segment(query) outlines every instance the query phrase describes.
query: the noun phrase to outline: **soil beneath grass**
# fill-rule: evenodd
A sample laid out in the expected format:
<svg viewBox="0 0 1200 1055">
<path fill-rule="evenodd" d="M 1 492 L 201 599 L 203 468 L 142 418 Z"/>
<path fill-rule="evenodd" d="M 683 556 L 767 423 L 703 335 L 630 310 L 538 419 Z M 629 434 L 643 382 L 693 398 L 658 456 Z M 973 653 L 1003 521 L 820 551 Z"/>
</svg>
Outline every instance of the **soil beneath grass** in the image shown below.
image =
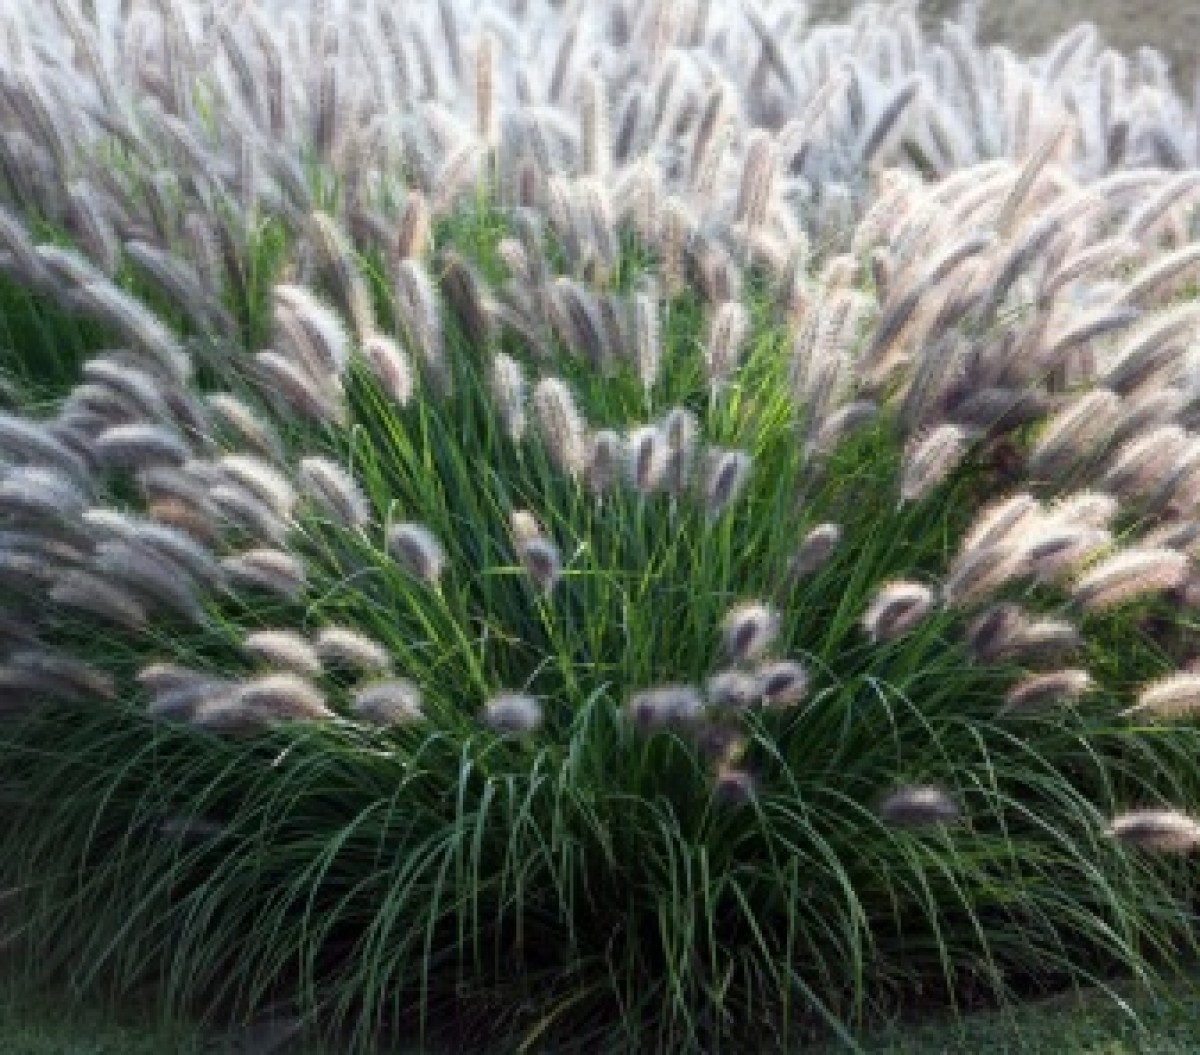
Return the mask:
<svg viewBox="0 0 1200 1055">
<path fill-rule="evenodd" d="M 980 7 L 979 22 L 980 38 L 987 42 L 1000 42 L 1027 56 L 1043 51 L 1050 42 L 1078 23 L 1088 21 L 1097 26 L 1105 43 L 1131 55 L 1140 46 L 1151 46 L 1161 51 L 1169 60 L 1178 85 L 1189 96 L 1200 65 L 1200 0 L 984 0 Z M 960 0 L 923 0 L 919 8 L 924 26 L 935 30 L 944 18 L 953 17 L 960 8 Z M 809 6 L 815 21 L 842 20 L 856 4 L 841 0 L 816 0 Z"/>
</svg>

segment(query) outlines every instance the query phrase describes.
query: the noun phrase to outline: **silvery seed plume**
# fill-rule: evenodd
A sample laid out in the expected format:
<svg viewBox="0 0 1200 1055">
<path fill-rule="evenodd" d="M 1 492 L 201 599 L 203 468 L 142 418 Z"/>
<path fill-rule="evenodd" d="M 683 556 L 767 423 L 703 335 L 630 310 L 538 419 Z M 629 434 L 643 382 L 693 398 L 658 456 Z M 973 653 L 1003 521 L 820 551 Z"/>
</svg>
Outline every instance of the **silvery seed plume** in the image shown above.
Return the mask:
<svg viewBox="0 0 1200 1055">
<path fill-rule="evenodd" d="M 1128 339 L 1103 374 L 1102 381 L 1107 387 L 1123 395 L 1128 394 L 1157 375 L 1174 368 L 1180 359 L 1182 350 L 1194 337 L 1200 313 L 1195 304 L 1190 302 L 1152 317 Z"/>
<path fill-rule="evenodd" d="M 371 516 L 370 503 L 355 479 L 346 469 L 330 459 L 318 456 L 302 458 L 298 466 L 298 479 L 305 494 L 336 521 L 349 528 L 360 529 L 369 523 Z"/>
<path fill-rule="evenodd" d="M 255 494 L 244 487 L 230 483 L 217 485 L 209 489 L 207 496 L 220 519 L 254 540 L 276 544 L 282 544 L 288 535 L 289 524 Z"/>
<path fill-rule="evenodd" d="M 587 426 L 569 387 L 559 378 L 548 377 L 540 380 L 535 387 L 532 400 L 537 428 L 552 461 L 560 470 L 575 478 L 585 469 Z"/>
<path fill-rule="evenodd" d="M 134 679 L 141 687 L 154 694 L 169 692 L 193 684 L 199 680 L 209 680 L 210 676 L 206 672 L 167 661 L 158 661 L 150 664 L 140 669 Z"/>
<path fill-rule="evenodd" d="M 724 390 L 732 378 L 738 366 L 742 349 L 750 330 L 749 312 L 739 301 L 727 301 L 719 306 L 713 315 L 705 351 L 705 362 L 711 393 L 717 394 Z"/>
<path fill-rule="evenodd" d="M 96 438 L 95 449 L 102 462 L 111 467 L 130 469 L 139 469 L 157 465 L 181 466 L 191 454 L 188 445 L 175 431 L 164 426 L 145 423 L 133 423 L 114 426 L 103 431 Z"/>
<path fill-rule="evenodd" d="M 1052 505 L 1050 511 L 1050 519 L 1057 523 L 1103 529 L 1109 526 L 1120 510 L 1120 504 L 1113 496 L 1103 492 L 1081 491 L 1056 500 Z"/>
<path fill-rule="evenodd" d="M 122 361 L 116 353 L 87 360 L 81 368 L 82 375 L 88 382 L 108 388 L 127 402 L 134 417 L 162 424 L 170 424 L 171 412 L 165 397 L 166 388 L 162 380 L 149 372 L 138 369 L 130 363 Z"/>
<path fill-rule="evenodd" d="M 907 123 L 906 116 L 920 94 L 921 80 L 914 76 L 898 88 L 876 116 L 871 124 L 865 127 L 858 155 L 864 168 L 884 163 L 904 134 Z"/>
<path fill-rule="evenodd" d="M 273 350 L 269 349 L 255 354 L 253 359 L 256 378 L 265 396 L 279 398 L 292 410 L 307 418 L 320 423 L 347 424 L 347 413 L 341 391 L 328 381 L 318 381 L 301 365 Z"/>
<path fill-rule="evenodd" d="M 694 729 L 703 717 L 704 705 L 701 695 L 692 685 L 670 684 L 637 692 L 631 695 L 626 705 L 626 711 L 636 728 L 645 733 L 667 730 L 686 732 Z"/>
<path fill-rule="evenodd" d="M 68 476 L 81 481 L 86 480 L 88 475 L 86 461 L 49 432 L 46 423 L 30 420 L 0 411 L 0 456 L 7 460 L 17 460 L 58 470 Z"/>
<path fill-rule="evenodd" d="M 260 675 L 237 684 L 226 704 L 200 706 L 191 721 L 195 726 L 218 732 L 234 732 L 251 731 L 261 726 L 280 721 L 324 721 L 337 717 L 328 707 L 321 691 L 301 676 L 288 672 Z"/>
<path fill-rule="evenodd" d="M 1179 671 L 1162 678 L 1142 688 L 1137 697 L 1136 703 L 1124 713 L 1138 718 L 1171 720 L 1188 719 L 1200 714 L 1200 674 L 1188 671 Z"/>
<path fill-rule="evenodd" d="M 754 707 L 764 701 L 764 686 L 761 678 L 758 674 L 735 668 L 731 668 L 719 671 L 710 677 L 705 684 L 705 695 L 709 705 L 719 711 L 724 712 L 739 713 Z"/>
<path fill-rule="evenodd" d="M 1182 391 L 1172 387 L 1160 389 L 1145 388 L 1137 391 L 1122 401 L 1122 412 L 1120 421 L 1113 433 L 1112 440 L 1114 444 L 1122 444 L 1137 435 L 1166 424 L 1175 419 L 1182 419 L 1180 423 L 1192 428 L 1193 423 L 1182 415 L 1187 400 Z"/>
<path fill-rule="evenodd" d="M 510 530 L 514 543 L 518 546 L 542 536 L 543 532 L 541 527 L 533 513 L 525 509 L 516 509 L 510 513 Z"/>
<path fill-rule="evenodd" d="M 427 199 L 419 190 L 410 189 L 406 196 L 398 227 L 396 241 L 396 253 L 399 260 L 423 258 L 432 240 L 431 213 Z"/>
<path fill-rule="evenodd" d="M 387 548 L 409 575 L 428 585 L 436 585 L 446 565 L 446 555 L 441 543 L 427 527 L 417 523 L 408 522 L 395 525 L 388 531 Z"/>
<path fill-rule="evenodd" d="M 321 660 L 327 664 L 353 668 L 366 673 L 387 673 L 391 668 L 391 656 L 383 645 L 368 636 L 350 628 L 331 626 L 320 630 L 315 639 L 315 649 Z"/>
<path fill-rule="evenodd" d="M 1036 579 L 1043 582 L 1053 581 L 1077 571 L 1079 567 L 1110 546 L 1112 538 L 1108 531 L 1079 525 L 1057 526 L 1051 523 L 1044 532 L 1034 533 L 1024 546 L 1026 560 Z"/>
<path fill-rule="evenodd" d="M 164 368 L 172 377 L 185 382 L 191 375 L 191 361 L 170 330 L 146 308 L 130 295 L 106 282 L 88 282 L 74 289 L 73 294 L 78 299 L 80 307 L 112 327 L 133 347 L 145 352 Z"/>
<path fill-rule="evenodd" d="M 493 696 L 485 702 L 483 710 L 483 722 L 494 731 L 501 734 L 525 735 L 536 731 L 543 722 L 542 706 L 536 698 L 527 694 L 505 692 Z"/>
<path fill-rule="evenodd" d="M 352 321 L 359 340 L 364 339 L 376 329 L 371 295 L 365 279 L 354 257 L 354 252 L 349 240 L 331 216 L 316 210 L 309 217 L 312 242 L 319 254 L 326 272 L 334 276 L 340 293 L 341 305 Z M 343 345 L 341 365 L 334 367 L 333 372 L 340 374 L 348 358 Z M 303 291 L 303 297 L 309 297 L 308 291 Z"/>
<path fill-rule="evenodd" d="M 307 575 L 304 563 L 299 558 L 282 550 L 266 548 L 255 548 L 243 552 L 223 557 L 220 562 L 231 586 L 259 589 L 274 593 L 288 600 L 296 600 L 304 591 L 307 584 Z"/>
<path fill-rule="evenodd" d="M 627 455 L 624 441 L 620 435 L 613 430 L 603 429 L 590 434 L 588 438 L 588 452 L 584 474 L 586 484 L 593 493 L 599 495 L 612 488 L 619 478 L 621 465 L 625 462 Z"/>
<path fill-rule="evenodd" d="M 1074 703 L 1092 687 L 1092 678 L 1085 669 L 1065 669 L 1043 674 L 1030 675 L 1019 682 L 1007 693 L 1001 713 L 1029 711 L 1065 703 Z"/>
<path fill-rule="evenodd" d="M 984 508 L 965 535 L 959 550 L 961 556 L 971 551 L 998 544 L 1016 542 L 1027 527 L 1034 522 L 1040 512 L 1037 502 L 1032 495 L 1023 492 L 991 503 Z"/>
<path fill-rule="evenodd" d="M 863 617 L 862 626 L 873 642 L 890 641 L 907 634 L 926 618 L 932 610 L 935 602 L 933 591 L 922 584 L 902 581 L 896 581 L 884 585 L 877 592 Z"/>
<path fill-rule="evenodd" d="M 737 223 L 744 224 L 749 232 L 762 226 L 770 207 L 777 162 L 775 146 L 770 137 L 765 131 L 757 129 L 752 132 L 748 141 L 737 200 L 735 219 Z"/>
<path fill-rule="evenodd" d="M 645 292 L 635 293 L 633 304 L 633 355 L 635 367 L 644 390 L 648 395 L 658 379 L 662 357 L 662 339 L 656 298 Z"/>
<path fill-rule="evenodd" d="M 947 605 L 959 607 L 971 607 L 985 601 L 999 589 L 1028 570 L 1023 551 L 1019 546 L 1007 543 L 995 543 L 970 549 L 956 557 L 952 563 L 942 589 L 942 598 Z"/>
<path fill-rule="evenodd" d="M 351 710 L 355 717 L 381 727 L 389 727 L 410 725 L 424 719 L 421 694 L 415 683 L 407 679 L 395 678 L 371 682 L 356 688 L 352 695 Z"/>
<path fill-rule="evenodd" d="M 946 825 L 959 820 L 961 812 L 957 804 L 945 789 L 934 785 L 915 785 L 898 788 L 885 798 L 879 808 L 880 818 L 889 825 L 906 828 L 919 828 Z"/>
<path fill-rule="evenodd" d="M 277 337 L 280 348 L 293 354 L 298 362 L 308 365 L 313 377 L 341 377 L 349 361 L 350 347 L 349 338 L 338 315 L 323 303 L 309 290 L 301 286 L 289 284 L 278 284 L 272 290 L 274 314 L 273 318 L 277 326 L 282 328 Z M 282 341 L 285 336 L 289 338 L 288 344 Z"/>
<path fill-rule="evenodd" d="M 970 440 L 968 431 L 956 424 L 946 423 L 937 426 L 922 435 L 917 436 L 907 445 L 901 479 L 901 502 L 920 500 L 946 480 L 966 455 Z"/>
<path fill-rule="evenodd" d="M 254 495 L 282 519 L 289 519 L 296 500 L 295 490 L 286 476 L 267 461 L 254 455 L 233 453 L 221 456 L 217 463 L 224 476 L 234 484 L 243 488 Z"/>
<path fill-rule="evenodd" d="M 145 627 L 147 620 L 147 610 L 131 593 L 103 577 L 81 569 L 72 569 L 61 576 L 49 593 L 50 600 L 65 608 L 87 613 L 130 629 L 139 630 Z"/>
<path fill-rule="evenodd" d="M 116 691 L 112 676 L 75 657 L 59 652 L 40 648 L 17 649 L 9 655 L 6 666 L 9 671 L 36 675 L 65 698 L 76 699 L 111 699 Z"/>
<path fill-rule="evenodd" d="M 262 413 L 258 412 L 242 399 L 230 393 L 219 392 L 206 395 L 206 403 L 224 429 L 241 445 L 247 445 L 262 457 L 278 460 L 283 456 L 282 444 L 278 436 L 264 418 Z"/>
<path fill-rule="evenodd" d="M 395 299 L 398 318 L 405 336 L 420 361 L 422 372 L 432 391 L 440 396 L 450 395 L 453 383 L 445 350 L 441 317 L 436 289 L 432 279 L 419 261 L 406 257 L 399 263 L 395 291 Z"/>
<path fill-rule="evenodd" d="M 854 400 L 835 410 L 822 421 L 812 445 L 812 452 L 818 456 L 828 456 L 844 437 L 876 419 L 881 410 L 877 403 L 871 400 Z M 961 419 L 963 415 L 957 407 L 954 414 Z M 988 420 L 994 421 L 997 415 L 989 413 Z M 964 421 L 964 424 L 971 425 L 972 421 Z"/>
<path fill-rule="evenodd" d="M 1162 302 L 1178 292 L 1178 288 L 1188 280 L 1194 278 L 1197 269 L 1200 265 L 1200 245 L 1191 244 L 1166 254 L 1162 258 L 1143 268 L 1133 275 L 1121 298 L 1124 303 L 1141 307 L 1149 307 Z"/>
<path fill-rule="evenodd" d="M 789 575 L 796 577 L 807 575 L 817 571 L 826 564 L 838 546 L 842 538 L 842 528 L 836 523 L 828 522 L 816 526 L 805 535 L 788 566 Z"/>
<path fill-rule="evenodd" d="M 706 512 L 710 519 L 715 519 L 734 501 L 738 498 L 747 485 L 752 467 L 752 458 L 743 451 L 722 451 L 713 449 L 706 455 L 706 470 L 703 491 Z"/>
<path fill-rule="evenodd" d="M 323 666 L 317 651 L 310 642 L 297 632 L 283 629 L 255 631 L 249 634 L 242 640 L 241 647 L 247 655 L 274 668 L 290 671 L 308 678 L 317 678 L 322 674 Z"/>
<path fill-rule="evenodd" d="M 1129 602 L 1181 586 L 1188 575 L 1189 563 L 1186 555 L 1166 548 L 1132 547 L 1119 552 L 1095 565 L 1077 580 L 1071 591 L 1072 599 L 1087 612 L 1105 611 Z"/>
<path fill-rule="evenodd" d="M 1125 442 L 1112 459 L 1103 480 L 1107 488 L 1127 498 L 1152 493 L 1173 470 L 1183 456 L 1188 437 L 1184 430 L 1176 425 L 1166 425 L 1154 428 Z"/>
<path fill-rule="evenodd" d="M 361 352 L 373 375 L 385 394 L 400 407 L 407 406 L 413 397 L 415 381 L 411 364 L 408 357 L 394 340 L 380 333 L 371 333 L 362 342 Z"/>
<path fill-rule="evenodd" d="M 24 465 L 18 466 L 0 467 L 0 515 L 34 519 L 62 520 L 79 516 L 87 504 L 87 496 L 75 479 L 55 469 Z"/>
<path fill-rule="evenodd" d="M 1127 812 L 1114 818 L 1104 834 L 1128 846 L 1155 852 L 1186 853 L 1200 847 L 1200 822 L 1179 810 L 1155 809 L 1141 809 Z"/>
<path fill-rule="evenodd" d="M 494 327 L 492 310 L 486 296 L 483 281 L 472 266 L 456 252 L 447 251 L 442 259 L 440 273 L 440 287 L 448 306 L 457 317 L 471 346 L 478 349 L 485 349 L 490 345 Z M 411 262 L 406 261 L 402 267 L 411 267 Z"/>
<path fill-rule="evenodd" d="M 670 453 L 662 430 L 657 426 L 638 426 L 625 438 L 624 445 L 628 459 L 628 472 L 631 483 L 640 494 L 647 496 L 659 491 L 665 483 Z"/>
<path fill-rule="evenodd" d="M 163 721 L 189 722 L 202 710 L 209 710 L 228 705 L 231 700 L 235 683 L 227 679 L 214 677 L 201 671 L 195 671 L 192 679 L 172 686 L 153 690 L 146 712 L 152 717 Z"/>
<path fill-rule="evenodd" d="M 722 632 L 725 651 L 732 661 L 739 664 L 761 658 L 772 645 L 779 632 L 781 621 L 778 611 L 762 602 L 748 601 L 737 605 L 727 613 L 722 622 Z"/>
<path fill-rule="evenodd" d="M 122 540 L 110 540 L 102 543 L 96 547 L 89 565 L 91 570 L 99 573 L 160 608 L 166 608 L 196 625 L 204 621 L 204 610 L 196 594 L 196 583 L 182 566 L 145 547 L 139 547 Z"/>
<path fill-rule="evenodd" d="M 755 670 L 761 689 L 763 701 L 767 707 L 782 708 L 793 706 L 807 695 L 809 684 L 809 676 L 804 664 L 794 660 L 778 660 L 762 664 Z"/>
<path fill-rule="evenodd" d="M 611 148 L 608 116 L 609 108 L 604 80 L 595 73 L 588 73 L 582 78 L 580 114 L 581 167 L 585 176 L 604 177 L 608 174 L 611 157 Z"/>
<path fill-rule="evenodd" d="M 1065 367 L 1071 355 L 1089 346 L 1092 342 L 1129 327 L 1139 317 L 1137 312 L 1128 308 L 1106 308 L 1072 319 L 1070 326 L 1051 341 L 1048 348 L 1037 356 L 1039 367 L 1048 373 L 1052 370 Z"/>
<path fill-rule="evenodd" d="M 550 594 L 561 577 L 562 569 L 561 555 L 557 547 L 550 540 L 539 536 L 519 542 L 517 549 L 518 560 L 538 590 L 544 595 Z"/>
<path fill-rule="evenodd" d="M 660 430 L 667 451 L 664 473 L 664 483 L 669 492 L 678 497 L 685 493 L 691 480 L 700 430 L 700 426 L 695 415 L 684 407 L 676 407 L 671 410 L 663 420 Z"/>
<path fill-rule="evenodd" d="M 211 513 L 213 508 L 208 495 L 211 484 L 207 476 L 192 471 L 194 464 L 202 463 L 187 463 L 181 468 L 157 466 L 137 471 L 135 478 L 141 491 L 148 501 L 159 499 L 175 499 Z"/>
<path fill-rule="evenodd" d="M 514 442 L 520 441 L 526 431 L 526 389 L 524 373 L 518 361 L 505 353 L 499 352 L 492 357 L 490 375 L 491 392 L 506 431 Z"/>
</svg>

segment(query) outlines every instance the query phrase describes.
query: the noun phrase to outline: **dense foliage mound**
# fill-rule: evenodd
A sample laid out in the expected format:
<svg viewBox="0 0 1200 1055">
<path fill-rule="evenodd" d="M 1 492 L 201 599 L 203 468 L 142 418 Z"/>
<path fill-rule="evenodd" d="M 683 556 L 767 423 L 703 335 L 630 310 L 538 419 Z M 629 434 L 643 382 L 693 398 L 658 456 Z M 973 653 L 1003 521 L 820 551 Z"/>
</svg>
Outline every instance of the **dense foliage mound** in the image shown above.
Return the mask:
<svg viewBox="0 0 1200 1055">
<path fill-rule="evenodd" d="M 153 981 L 165 998 L 244 1014 L 280 1001 L 361 1049 L 404 1032 L 468 1043 L 665 1051 L 773 1048 L 922 1001 L 971 1002 L 1173 964 L 1193 946 L 1200 657 L 1192 632 L 1200 593 L 1200 387 L 1196 367 L 1196 120 L 1149 52 L 1133 68 L 1081 27 L 1033 63 L 975 45 L 963 24 L 925 41 L 908 6 L 866 7 L 851 25 L 808 29 L 787 5 L 679 3 L 347 5 L 347 10 L 126 4 L 109 18 L 61 1 L 5 9 L 0 237 L 7 412 L 0 414 L 0 768 L 7 812 L 0 861 L 43 964 L 124 988 Z"/>
</svg>

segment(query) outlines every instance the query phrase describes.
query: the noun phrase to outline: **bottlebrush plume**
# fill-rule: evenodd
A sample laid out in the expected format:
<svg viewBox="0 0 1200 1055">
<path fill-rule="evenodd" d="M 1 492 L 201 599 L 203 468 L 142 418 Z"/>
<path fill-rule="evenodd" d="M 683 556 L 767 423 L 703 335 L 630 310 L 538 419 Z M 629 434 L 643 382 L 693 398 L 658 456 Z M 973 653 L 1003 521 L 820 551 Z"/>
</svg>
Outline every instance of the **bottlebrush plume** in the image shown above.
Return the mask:
<svg viewBox="0 0 1200 1055">
<path fill-rule="evenodd" d="M 1093 683 L 1092 677 L 1087 671 L 1079 669 L 1066 669 L 1047 673 L 1028 676 L 1019 682 L 1007 693 L 1001 713 L 1027 711 L 1061 703 L 1074 703 L 1090 689 Z"/>
<path fill-rule="evenodd" d="M 419 581 L 429 585 L 436 585 L 442 574 L 446 564 L 446 554 L 440 542 L 428 528 L 418 523 L 407 522 L 395 525 L 388 531 L 388 549 L 407 572 Z"/>
<path fill-rule="evenodd" d="M 736 668 L 718 671 L 708 679 L 705 686 L 705 695 L 710 706 L 720 711 L 738 713 L 761 703 L 764 698 L 764 687 L 761 675 Z"/>
<path fill-rule="evenodd" d="M 899 788 L 888 795 L 879 806 L 879 815 L 884 822 L 894 826 L 908 828 L 921 828 L 945 825 L 956 821 L 962 816 L 958 805 L 945 789 L 934 785 L 914 785 Z"/>
<path fill-rule="evenodd" d="M 391 667 L 391 656 L 383 645 L 364 634 L 348 627 L 331 626 L 320 629 L 313 643 L 316 653 L 325 664 L 347 667 L 368 673 L 386 673 Z"/>
<path fill-rule="evenodd" d="M 760 658 L 773 644 L 778 634 L 781 623 L 780 615 L 773 607 L 757 601 L 747 601 L 732 608 L 722 622 L 722 632 L 726 654 L 735 662 L 741 663 Z"/>
<path fill-rule="evenodd" d="M 667 730 L 682 732 L 694 729 L 704 715 L 704 703 L 700 694 L 692 685 L 670 684 L 637 692 L 630 696 L 626 705 L 627 714 L 638 729 L 645 733 Z"/>
<path fill-rule="evenodd" d="M 520 563 L 538 590 L 544 595 L 550 594 L 559 580 L 562 572 L 562 558 L 557 546 L 544 537 L 533 537 L 520 542 L 517 547 L 517 553 Z"/>
<path fill-rule="evenodd" d="M 242 640 L 242 648 L 248 655 L 270 666 L 291 671 L 304 677 L 315 678 L 320 676 L 323 670 L 321 660 L 315 648 L 301 635 L 294 631 L 280 629 L 256 631 L 249 634 Z"/>
<path fill-rule="evenodd" d="M 369 501 L 352 475 L 339 464 L 327 458 L 314 456 L 301 459 L 298 466 L 298 478 L 305 493 L 336 521 L 349 528 L 362 529 L 371 519 L 371 509 Z"/>
<path fill-rule="evenodd" d="M 574 477 L 582 473 L 586 464 L 586 423 L 577 406 L 571 390 L 561 379 L 549 377 L 539 381 L 533 392 L 533 404 L 538 431 L 553 463 L 562 471 Z"/>
<path fill-rule="evenodd" d="M 1076 581 L 1072 590 L 1072 599 L 1088 612 L 1104 611 L 1143 597 L 1180 586 L 1187 577 L 1189 564 L 1187 556 L 1167 548 L 1131 547 L 1112 556 L 1095 565 Z"/>
<path fill-rule="evenodd" d="M 223 557 L 220 563 L 232 585 L 247 586 L 275 593 L 286 599 L 295 600 L 304 592 L 307 584 L 307 573 L 304 563 L 294 555 L 281 550 L 266 548 L 255 548 L 237 554 Z"/>
<path fill-rule="evenodd" d="M 493 696 L 486 701 L 483 710 L 483 719 L 486 725 L 494 731 L 503 734 L 525 735 L 534 732 L 541 726 L 543 719 L 543 711 L 540 702 L 534 697 L 527 694 L 506 692 Z"/>
<path fill-rule="evenodd" d="M 1130 847 L 1158 852 L 1175 853 L 1187 853 L 1200 847 L 1200 822 L 1181 811 L 1164 809 L 1142 809 L 1127 812 L 1114 818 L 1106 830 L 1106 835 Z"/>
<path fill-rule="evenodd" d="M 355 716 L 372 724 L 383 727 L 406 726 L 423 720 L 422 697 L 419 689 L 415 683 L 407 679 L 396 678 L 370 682 L 355 689 L 352 698 L 351 710 Z"/>
<path fill-rule="evenodd" d="M 831 522 L 817 525 L 805 535 L 789 565 L 789 574 L 795 577 L 811 574 L 825 565 L 836 550 L 842 538 L 842 529 L 840 525 Z"/>
<path fill-rule="evenodd" d="M 1139 692 L 1135 705 L 1127 710 L 1127 714 L 1153 719 L 1157 718 L 1166 720 L 1190 718 L 1200 713 L 1200 674 L 1185 671 L 1181 671 L 1162 678 L 1146 686 Z"/>
<path fill-rule="evenodd" d="M 935 600 L 933 591 L 922 584 L 910 582 L 899 581 L 885 584 L 876 594 L 863 618 L 863 627 L 873 642 L 893 640 L 911 631 L 931 612 Z"/>
</svg>

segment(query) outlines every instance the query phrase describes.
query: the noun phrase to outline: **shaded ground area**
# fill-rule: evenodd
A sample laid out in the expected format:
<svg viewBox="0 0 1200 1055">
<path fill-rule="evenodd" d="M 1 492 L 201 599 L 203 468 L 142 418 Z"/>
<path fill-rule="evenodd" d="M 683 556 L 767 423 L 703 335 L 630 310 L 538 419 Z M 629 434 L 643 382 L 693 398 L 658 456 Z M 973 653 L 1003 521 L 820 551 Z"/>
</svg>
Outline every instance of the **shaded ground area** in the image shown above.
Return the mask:
<svg viewBox="0 0 1200 1055">
<path fill-rule="evenodd" d="M 1178 84 L 1189 96 L 1200 62 L 1200 0 L 983 0 L 979 12 L 980 38 L 987 42 L 1002 42 L 1022 54 L 1036 54 L 1061 33 L 1084 20 L 1094 23 L 1107 43 L 1131 55 L 1138 47 L 1148 45 L 1161 50 L 1171 63 Z M 960 10 L 960 0 L 922 0 L 920 7 L 923 24 L 933 28 Z M 816 0 L 809 6 L 815 20 L 844 19 L 847 11 L 859 5 L 845 0 Z"/>
</svg>

